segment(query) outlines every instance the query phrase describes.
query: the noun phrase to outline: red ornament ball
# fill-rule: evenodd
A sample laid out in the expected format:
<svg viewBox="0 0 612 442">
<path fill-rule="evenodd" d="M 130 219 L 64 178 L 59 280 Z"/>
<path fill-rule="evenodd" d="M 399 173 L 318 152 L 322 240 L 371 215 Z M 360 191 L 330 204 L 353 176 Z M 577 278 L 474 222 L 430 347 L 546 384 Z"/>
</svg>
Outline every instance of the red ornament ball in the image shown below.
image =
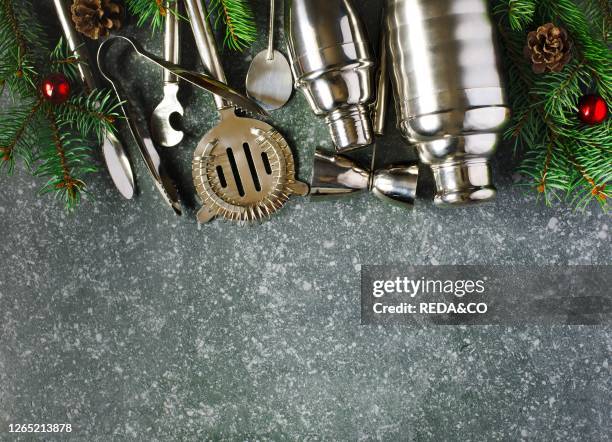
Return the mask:
<svg viewBox="0 0 612 442">
<path fill-rule="evenodd" d="M 41 86 L 41 92 L 44 99 L 54 104 L 61 104 L 68 100 L 70 96 L 71 88 L 69 80 L 64 74 L 58 73 L 54 73 L 43 79 Z"/>
<path fill-rule="evenodd" d="M 604 99 L 598 95 L 586 95 L 579 100 L 579 118 L 583 123 L 591 125 L 601 124 L 607 118 L 608 112 L 608 106 Z"/>
</svg>

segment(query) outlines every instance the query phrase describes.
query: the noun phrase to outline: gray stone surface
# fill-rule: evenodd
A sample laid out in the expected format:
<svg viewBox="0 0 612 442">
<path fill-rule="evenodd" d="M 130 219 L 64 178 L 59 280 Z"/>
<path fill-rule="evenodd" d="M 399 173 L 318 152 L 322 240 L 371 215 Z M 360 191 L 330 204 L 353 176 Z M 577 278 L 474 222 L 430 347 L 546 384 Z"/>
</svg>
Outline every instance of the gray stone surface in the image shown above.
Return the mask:
<svg viewBox="0 0 612 442">
<path fill-rule="evenodd" d="M 397 262 L 420 264 L 610 264 L 609 218 L 594 206 L 579 214 L 562 204 L 548 209 L 513 184 L 512 155 L 507 147 L 499 154 L 495 174 L 501 192 L 495 204 L 446 212 L 432 207 L 427 189 L 414 212 L 390 207 L 366 195 L 338 202 L 314 202 L 297 198 L 268 223 L 244 228 L 221 222 L 198 227 L 194 218 L 195 205 L 190 177 L 190 157 L 198 139 L 216 120 L 209 95 L 191 91 L 186 94 L 188 140 L 178 148 L 163 153 L 181 182 L 181 191 L 191 207 L 181 219 L 164 207 L 132 146 L 140 193 L 134 201 L 122 201 L 105 172 L 91 179 L 93 201 L 85 203 L 77 214 L 66 216 L 52 200 L 35 196 L 40 183 L 24 172 L 1 178 L 0 211 L 3 238 L 0 244 L 0 440 L 9 440 L 8 423 L 72 423 L 74 440 L 459 440 L 611 440 L 610 328 L 589 327 L 434 327 L 428 328 L 360 326 L 359 273 L 361 265 Z M 314 146 L 330 146 L 325 127 L 307 110 L 305 100 L 297 94 L 286 108 L 273 114 L 273 123 L 287 135 L 299 160 L 300 176 L 307 181 Z M 150 112 L 160 97 L 158 71 L 127 58 L 127 72 L 138 77 L 135 86 L 146 112 Z M 246 57 L 225 53 L 230 81 L 240 88 L 251 56 L 264 46 L 264 35 Z M 378 3 L 362 6 L 372 34 L 376 33 Z M 145 30 L 134 32 L 151 50 L 158 50 L 158 37 Z M 380 145 L 402 149 L 401 139 L 394 131 Z M 188 40 L 185 64 L 195 64 L 194 51 Z M 262 29 L 265 21 L 265 2 L 256 2 Z M 44 16 L 50 5 L 40 6 Z"/>
</svg>

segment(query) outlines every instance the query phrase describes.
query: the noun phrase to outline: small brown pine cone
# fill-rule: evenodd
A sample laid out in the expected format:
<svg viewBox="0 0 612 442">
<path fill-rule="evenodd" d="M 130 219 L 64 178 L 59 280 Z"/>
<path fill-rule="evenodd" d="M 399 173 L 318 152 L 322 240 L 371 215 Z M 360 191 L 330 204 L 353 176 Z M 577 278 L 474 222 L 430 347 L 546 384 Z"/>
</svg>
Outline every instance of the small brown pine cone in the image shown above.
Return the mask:
<svg viewBox="0 0 612 442">
<path fill-rule="evenodd" d="M 565 29 L 558 27 L 551 23 L 540 26 L 536 31 L 529 32 L 527 40 L 527 44 L 524 49 L 525 57 L 529 59 L 532 63 L 533 71 L 538 74 L 546 72 L 560 72 L 571 59 L 571 55 L 572 43 Z"/>
<path fill-rule="evenodd" d="M 107 36 L 111 30 L 115 30 L 120 29 L 124 15 L 124 9 L 120 4 L 112 0 L 75 0 L 71 6 L 72 18 L 78 31 L 92 39 L 96 40 L 101 37 Z"/>
</svg>

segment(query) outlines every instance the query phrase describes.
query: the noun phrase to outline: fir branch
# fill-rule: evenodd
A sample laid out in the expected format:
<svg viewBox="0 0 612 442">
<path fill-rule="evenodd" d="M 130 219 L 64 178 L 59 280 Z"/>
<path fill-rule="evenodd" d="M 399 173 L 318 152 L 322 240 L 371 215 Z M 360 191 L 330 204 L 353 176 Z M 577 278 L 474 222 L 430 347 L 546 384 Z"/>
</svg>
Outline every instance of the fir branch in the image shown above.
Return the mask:
<svg viewBox="0 0 612 442">
<path fill-rule="evenodd" d="M 14 8 L 14 0 L 0 0 L 0 79 L 6 81 L 8 88 L 21 94 L 32 93 L 35 88 L 37 72 L 35 66 L 43 60 L 47 42 L 44 30 L 32 15 L 33 7 L 29 0 L 23 0 L 18 8 Z"/>
<path fill-rule="evenodd" d="M 257 39 L 257 31 L 253 11 L 247 0 L 209 0 L 210 8 L 209 14 L 216 16 L 214 24 L 217 29 L 221 23 L 225 30 L 224 45 L 233 50 L 242 50 L 251 45 Z M 130 12 L 137 17 L 138 27 L 149 23 L 153 31 L 161 29 L 168 13 L 176 14 L 174 6 L 177 0 L 126 0 L 126 4 Z M 179 18 L 183 17 L 177 14 Z"/>
<path fill-rule="evenodd" d="M 568 188 L 573 181 L 573 174 L 572 169 L 565 155 L 560 155 L 559 144 L 558 140 L 550 141 L 545 145 L 539 145 L 535 148 L 526 152 L 523 160 L 517 171 L 531 180 L 522 183 L 523 186 L 534 188 L 539 196 L 543 196 L 545 203 L 549 205 L 556 201 L 561 201 L 566 193 Z"/>
<path fill-rule="evenodd" d="M 542 170 L 540 182 L 537 188 L 538 192 L 545 193 L 547 188 L 547 177 L 550 166 L 552 159 L 553 149 L 555 142 L 554 138 L 549 141 L 547 147 L 546 154 Z"/>
<path fill-rule="evenodd" d="M 84 62 L 77 57 L 77 51 L 72 51 L 66 41 L 65 43 L 63 38 L 60 39 L 56 46 L 50 54 L 50 61 L 51 71 L 55 72 L 59 72 L 63 74 L 72 81 L 75 82 L 79 80 L 79 64 Z"/>
<path fill-rule="evenodd" d="M 606 188 L 606 184 L 610 179 L 612 171 L 612 151 L 596 164 L 592 161 L 605 149 L 600 146 L 589 146 L 590 142 L 587 134 L 582 134 L 582 137 L 561 126 L 557 126 L 549 117 L 544 117 L 544 121 L 548 128 L 548 135 L 551 140 L 551 148 L 547 153 L 550 157 L 546 166 L 546 174 L 551 168 L 550 163 L 556 158 L 556 166 L 555 173 L 559 175 L 558 184 L 555 188 L 564 191 L 567 197 L 576 203 L 576 207 L 584 209 L 588 203 L 588 198 L 570 198 L 573 192 L 580 193 L 580 187 L 587 187 L 591 196 L 596 198 L 606 211 L 607 198 L 601 190 Z M 577 160 L 579 156 L 584 157 L 590 164 L 589 170 Z M 596 183 L 595 180 L 601 180 L 601 184 Z M 599 131 L 596 127 L 592 132 Z"/>
<path fill-rule="evenodd" d="M 575 44 L 585 61 L 593 70 L 596 75 L 604 77 L 602 80 L 610 82 L 612 79 L 612 74 L 611 70 L 612 62 L 609 49 L 605 43 L 593 37 L 591 30 L 593 26 L 587 20 L 586 16 L 577 4 L 570 0 L 556 0 L 552 1 L 541 1 L 541 8 L 544 14 L 548 15 L 552 19 L 560 20 L 570 33 Z"/>
<path fill-rule="evenodd" d="M 597 92 L 609 102 L 611 85 L 610 66 L 612 58 L 602 35 L 607 35 L 607 24 L 600 19 L 605 16 L 600 0 L 586 0 L 581 3 L 591 3 L 590 10 L 582 11 L 579 4 L 570 0 L 516 0 L 498 0 L 494 8 L 499 24 L 508 72 L 507 87 L 510 105 L 513 109 L 512 121 L 505 133 L 505 138 L 513 140 L 516 146 L 522 149 L 523 158 L 518 171 L 530 180 L 522 184 L 534 188 L 549 203 L 565 199 L 581 210 L 595 199 L 607 211 L 607 186 L 612 178 L 612 124 L 609 119 L 602 124 L 594 126 L 583 125 L 577 118 L 577 102 L 586 91 Z M 574 58 L 561 72 L 537 75 L 532 72 L 530 63 L 522 54 L 526 41 L 527 25 L 532 22 L 533 26 L 552 22 L 566 27 L 574 44 Z M 602 29 L 601 36 L 592 30 Z M 536 4 L 535 10 L 530 9 L 532 2 Z"/>
<path fill-rule="evenodd" d="M 612 4 L 607 0 L 583 0 L 582 4 L 584 7 L 584 12 L 589 22 L 595 24 L 593 31 L 597 33 L 597 37 L 607 44 L 610 38 L 610 31 L 612 27 Z"/>
<path fill-rule="evenodd" d="M 39 193 L 52 192 L 63 200 L 66 210 L 72 210 L 79 202 L 86 189 L 83 176 L 96 170 L 86 139 L 92 133 L 99 135 L 102 129 L 111 130 L 111 120 L 116 117 L 116 102 L 110 98 L 111 94 L 98 91 L 86 96 L 80 96 L 75 91 L 71 100 L 64 105 L 53 105 L 42 98 L 38 86 L 44 73 L 60 71 L 73 80 L 77 79 L 78 60 L 61 40 L 52 52 L 48 48 L 45 33 L 32 13 L 35 9 L 29 0 L 20 0 L 18 9 L 14 0 L 0 0 L 0 86 L 7 88 L 9 98 L 16 104 L 0 111 L 0 167 L 9 173 L 13 173 L 17 157 L 21 158 L 25 164 L 36 175 L 49 179 Z M 69 109 L 74 104 L 80 113 Z M 74 131 L 81 132 L 82 136 L 75 136 Z"/>
<path fill-rule="evenodd" d="M 566 146 L 566 153 L 571 163 L 580 174 L 582 178 L 590 187 L 589 192 L 591 197 L 595 197 L 600 202 L 604 208 L 607 202 L 608 195 L 606 192 L 606 183 L 598 184 L 589 174 L 584 166 L 577 160 L 575 156 Z M 578 200 L 578 204 L 584 208 L 588 203 L 588 199 L 583 198 Z M 575 185 L 580 185 L 580 180 L 575 181 Z"/>
<path fill-rule="evenodd" d="M 494 13 L 504 13 L 512 30 L 517 31 L 523 30 L 532 23 L 533 18 L 536 8 L 536 0 L 506 0 L 494 9 Z"/>
<path fill-rule="evenodd" d="M 214 23 L 215 27 L 222 23 L 225 30 L 224 45 L 233 50 L 242 50 L 250 45 L 256 40 L 257 32 L 253 12 L 247 0 L 210 0 L 210 13 L 216 16 Z M 173 6 L 177 0 L 164 1 L 166 0 L 126 0 L 128 10 L 137 17 L 137 25 L 142 26 L 149 22 L 153 31 L 160 30 L 168 13 L 175 13 Z"/>
<path fill-rule="evenodd" d="M 51 142 L 41 150 L 40 163 L 35 172 L 35 176 L 47 177 L 48 181 L 41 189 L 39 193 L 44 194 L 52 192 L 63 201 L 66 210 L 71 211 L 80 203 L 82 195 L 87 194 L 87 188 L 82 176 L 97 171 L 91 157 L 91 151 L 82 138 L 74 137 L 66 130 L 66 125 L 59 122 L 52 107 L 48 106 L 45 111 L 51 132 Z"/>
<path fill-rule="evenodd" d="M 538 79 L 531 89 L 531 95 L 534 99 L 534 105 L 541 105 L 546 116 L 554 118 L 558 122 L 567 122 L 566 113 L 568 109 L 576 109 L 579 100 L 583 93 L 582 90 L 588 86 L 590 82 L 589 70 L 584 63 L 573 60 L 565 69 L 562 73 L 551 73 Z M 575 115 L 569 117 L 574 120 Z"/>
<path fill-rule="evenodd" d="M 150 22 L 152 30 L 156 31 L 162 28 L 166 15 L 174 10 L 173 6 L 177 0 L 126 0 L 127 7 L 131 14 L 137 17 L 137 25 L 142 26 Z"/>
<path fill-rule="evenodd" d="M 2 18 L 10 28 L 15 39 L 15 42 L 17 46 L 17 55 L 16 59 L 17 63 L 17 68 L 15 71 L 15 76 L 19 77 L 23 76 L 23 60 L 27 53 L 27 46 L 26 41 L 18 23 L 12 2 L 9 0 L 3 0 L 2 9 L 4 13 Z"/>
<path fill-rule="evenodd" d="M 62 72 L 77 85 L 78 69 L 80 62 L 61 40 L 52 51 L 48 49 L 48 44 L 44 31 L 32 13 L 35 9 L 29 0 L 20 0 L 17 8 L 15 0 L 0 0 L 0 87 L 7 87 L 9 99 L 16 104 L 0 111 L 0 168 L 12 174 L 17 159 L 21 158 L 34 175 L 48 178 L 39 193 L 53 193 L 62 200 L 67 210 L 73 210 L 87 191 L 83 176 L 96 170 L 89 145 L 93 134 L 100 138 L 102 130 L 113 130 L 111 122 L 117 117 L 116 109 L 117 105 L 110 92 L 94 91 L 88 95 L 81 95 L 75 89 L 70 100 L 62 105 L 54 105 L 42 99 L 38 86 L 45 73 Z"/>
<path fill-rule="evenodd" d="M 21 108 L 11 108 L 8 112 L 6 118 L 0 119 L 0 168 L 7 168 L 7 173 L 12 174 L 14 170 L 16 156 L 20 156 L 28 168 L 31 167 L 33 156 L 33 141 L 28 131 L 33 124 L 42 105 L 42 101 L 40 99 L 30 106 L 24 106 Z"/>
<path fill-rule="evenodd" d="M 215 25 L 217 26 L 220 20 L 225 24 L 225 33 L 224 44 L 230 49 L 239 51 L 244 49 L 252 44 L 257 39 L 257 30 L 252 9 L 246 0 L 210 0 L 210 13 L 216 15 Z"/>
<path fill-rule="evenodd" d="M 101 141 L 105 132 L 114 132 L 115 128 L 113 124 L 120 117 L 119 110 L 120 103 L 116 99 L 116 94 L 108 90 L 93 90 L 87 95 L 81 95 L 72 98 L 57 108 L 56 114 L 59 121 L 68 123 L 77 131 L 85 136 L 92 134 Z"/>
</svg>

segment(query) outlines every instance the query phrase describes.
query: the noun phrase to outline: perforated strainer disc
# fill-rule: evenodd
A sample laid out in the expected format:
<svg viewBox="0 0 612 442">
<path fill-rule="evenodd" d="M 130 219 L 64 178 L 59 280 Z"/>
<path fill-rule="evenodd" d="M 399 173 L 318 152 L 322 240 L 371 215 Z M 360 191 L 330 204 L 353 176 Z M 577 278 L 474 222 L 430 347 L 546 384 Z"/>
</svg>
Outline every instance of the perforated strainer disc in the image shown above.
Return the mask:
<svg viewBox="0 0 612 442">
<path fill-rule="evenodd" d="M 305 195 L 308 191 L 308 185 L 295 180 L 295 167 L 292 152 L 283 137 L 272 127 L 258 120 L 236 117 L 231 109 L 231 114 L 222 111 L 222 119 L 219 125 L 211 130 L 200 142 L 195 152 L 192 166 L 194 183 L 203 205 L 198 214 L 198 221 L 204 223 L 216 217 L 222 217 L 226 219 L 243 223 L 260 220 L 269 216 L 281 208 L 292 194 Z"/>
</svg>

